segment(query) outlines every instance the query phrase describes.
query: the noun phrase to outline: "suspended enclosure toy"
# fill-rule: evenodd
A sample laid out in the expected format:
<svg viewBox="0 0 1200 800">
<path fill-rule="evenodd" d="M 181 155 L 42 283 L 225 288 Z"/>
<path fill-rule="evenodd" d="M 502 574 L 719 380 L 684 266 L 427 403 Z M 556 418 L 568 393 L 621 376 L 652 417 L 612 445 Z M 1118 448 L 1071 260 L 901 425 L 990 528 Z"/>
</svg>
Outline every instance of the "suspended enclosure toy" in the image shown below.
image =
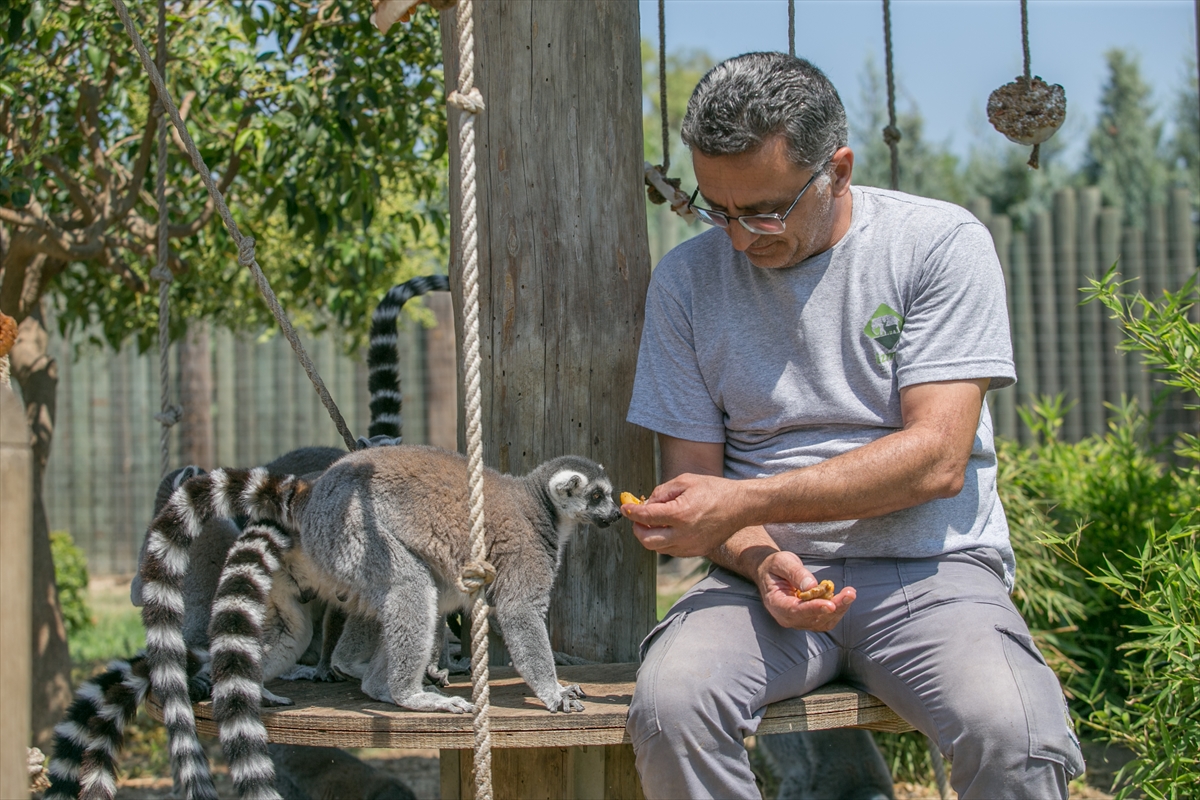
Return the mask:
<svg viewBox="0 0 1200 800">
<path fill-rule="evenodd" d="M 990 93 L 987 105 L 988 120 L 998 131 L 1015 143 L 1034 147 L 1027 165 L 1035 169 L 1039 168 L 1039 145 L 1052 137 L 1064 121 L 1066 112 L 1066 99 L 1063 87 L 1057 84 L 1049 84 L 1040 77 L 1031 75 L 1026 0 L 1021 0 L 1022 43 L 1024 62 L 1024 74 Z"/>
</svg>

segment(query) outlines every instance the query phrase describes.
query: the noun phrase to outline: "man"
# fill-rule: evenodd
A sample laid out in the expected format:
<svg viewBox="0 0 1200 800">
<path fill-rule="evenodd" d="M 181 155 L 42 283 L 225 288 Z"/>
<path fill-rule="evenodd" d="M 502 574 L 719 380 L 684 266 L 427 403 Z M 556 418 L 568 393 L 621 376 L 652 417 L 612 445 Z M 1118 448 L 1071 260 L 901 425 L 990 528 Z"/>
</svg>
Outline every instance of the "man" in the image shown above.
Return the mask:
<svg viewBox="0 0 1200 800">
<path fill-rule="evenodd" d="M 988 231 L 966 211 L 943 202 L 851 185 L 853 163 L 842 104 L 828 78 L 806 61 L 776 53 L 754 53 L 725 61 L 702 78 L 689 103 L 681 135 L 691 149 L 699 191 L 692 204 L 701 218 L 717 227 L 671 250 L 653 274 L 629 420 L 659 433 L 664 479 L 645 505 L 624 507 L 645 547 L 676 556 L 708 555 L 716 568 L 678 603 L 647 639 L 628 725 L 647 798 L 759 797 L 742 743 L 768 703 L 803 694 L 836 678 L 868 690 L 933 739 L 952 760 L 951 782 L 962 798 L 1065 798 L 1067 782 L 1084 767 L 1058 682 L 1039 654 L 1009 597 L 1016 567 L 995 485 L 996 462 L 985 391 L 1015 382 L 1001 270 Z M 793 595 L 829 578 L 839 590 L 833 598 L 802 602 Z"/>
</svg>

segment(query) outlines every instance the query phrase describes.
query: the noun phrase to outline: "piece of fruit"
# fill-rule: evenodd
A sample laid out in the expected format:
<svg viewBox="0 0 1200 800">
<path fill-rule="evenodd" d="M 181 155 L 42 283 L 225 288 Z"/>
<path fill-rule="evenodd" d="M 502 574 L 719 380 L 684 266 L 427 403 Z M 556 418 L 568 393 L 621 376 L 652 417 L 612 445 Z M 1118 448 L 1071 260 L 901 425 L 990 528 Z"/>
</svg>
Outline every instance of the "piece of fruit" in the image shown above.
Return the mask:
<svg viewBox="0 0 1200 800">
<path fill-rule="evenodd" d="M 834 584 L 829 580 L 823 580 L 815 587 L 805 591 L 798 589 L 793 590 L 796 598 L 802 601 L 808 601 L 816 599 L 832 599 L 835 593 L 834 588 Z"/>
<path fill-rule="evenodd" d="M 645 500 L 644 496 L 640 498 L 629 492 L 621 492 L 619 497 L 621 505 L 630 504 L 642 504 Z"/>
</svg>

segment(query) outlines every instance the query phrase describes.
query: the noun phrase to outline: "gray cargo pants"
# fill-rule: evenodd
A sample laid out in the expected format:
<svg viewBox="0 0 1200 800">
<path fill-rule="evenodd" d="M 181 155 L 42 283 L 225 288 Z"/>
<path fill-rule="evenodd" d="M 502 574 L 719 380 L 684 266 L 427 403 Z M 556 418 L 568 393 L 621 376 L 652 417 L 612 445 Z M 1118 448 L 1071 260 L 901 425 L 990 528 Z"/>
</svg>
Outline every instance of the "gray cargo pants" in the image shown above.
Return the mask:
<svg viewBox="0 0 1200 800">
<path fill-rule="evenodd" d="M 833 631 L 818 633 L 781 628 L 766 611 L 754 584 L 718 568 L 680 599 L 642 645 L 643 657 L 627 724 L 646 798 L 759 798 L 742 739 L 755 732 L 766 704 L 804 694 L 836 678 L 875 695 L 920 731 L 933 738 L 952 761 L 951 782 L 961 799 L 1066 798 L 1068 780 L 1082 773 L 1084 765 L 1059 683 L 1036 648 L 1003 583 L 1001 557 L 988 547 L 926 559 L 804 559 L 816 578 L 856 588 L 857 599 Z"/>
</svg>

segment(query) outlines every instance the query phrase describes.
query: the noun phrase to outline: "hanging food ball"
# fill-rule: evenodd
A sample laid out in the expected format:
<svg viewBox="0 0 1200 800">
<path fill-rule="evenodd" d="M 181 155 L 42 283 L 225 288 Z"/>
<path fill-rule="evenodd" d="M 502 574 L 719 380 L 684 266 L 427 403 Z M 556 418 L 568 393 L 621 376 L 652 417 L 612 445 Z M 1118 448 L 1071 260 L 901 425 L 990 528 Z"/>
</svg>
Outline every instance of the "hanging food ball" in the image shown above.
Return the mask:
<svg viewBox="0 0 1200 800">
<path fill-rule="evenodd" d="M 1057 84 L 1048 84 L 1039 77 L 1027 78 L 1019 75 L 1015 81 L 1000 87 L 992 92 L 987 102 L 987 114 L 990 123 L 1011 141 L 1020 144 L 1033 146 L 1034 150 L 1028 163 L 1033 168 L 1037 170 L 1039 145 L 1052 137 L 1065 120 L 1066 104 L 1065 93 L 1062 86 Z"/>
</svg>

